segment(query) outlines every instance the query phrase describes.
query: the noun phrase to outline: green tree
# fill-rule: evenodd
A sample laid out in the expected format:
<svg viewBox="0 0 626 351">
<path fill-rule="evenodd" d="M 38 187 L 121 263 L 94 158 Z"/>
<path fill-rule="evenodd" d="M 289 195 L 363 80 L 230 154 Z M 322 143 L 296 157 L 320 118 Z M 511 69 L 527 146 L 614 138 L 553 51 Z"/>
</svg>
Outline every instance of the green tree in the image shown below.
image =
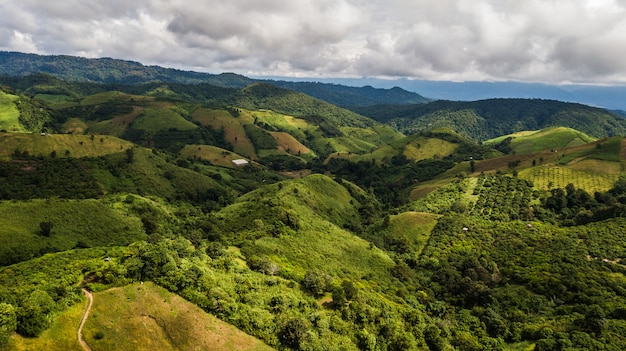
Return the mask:
<svg viewBox="0 0 626 351">
<path fill-rule="evenodd" d="M 39 226 L 40 230 L 40 235 L 48 237 L 52 234 L 51 233 L 53 227 L 53 223 L 49 221 L 42 221 L 44 222 L 40 222 Z"/>
<path fill-rule="evenodd" d="M 317 270 L 311 270 L 306 273 L 303 279 L 302 284 L 305 290 L 309 292 L 315 296 L 321 296 L 331 288 L 332 278 L 327 274 L 321 271 Z"/>
<path fill-rule="evenodd" d="M 17 326 L 17 318 L 15 308 L 10 304 L 4 303 L 0 303 L 0 347 L 4 346 L 8 341 L 10 336 L 15 330 Z"/>
<path fill-rule="evenodd" d="M 294 318 L 289 320 L 281 330 L 279 334 L 280 341 L 285 345 L 295 350 L 299 350 L 302 348 L 300 346 L 307 336 L 308 326 L 307 322 L 302 319 L 298 318 Z"/>
</svg>

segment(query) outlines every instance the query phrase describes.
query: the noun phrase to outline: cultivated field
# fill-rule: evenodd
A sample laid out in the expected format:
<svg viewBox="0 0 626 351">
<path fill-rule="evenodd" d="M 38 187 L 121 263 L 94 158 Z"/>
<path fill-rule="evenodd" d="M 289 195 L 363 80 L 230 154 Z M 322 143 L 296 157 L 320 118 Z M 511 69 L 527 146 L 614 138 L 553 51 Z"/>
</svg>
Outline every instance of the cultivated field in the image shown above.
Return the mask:
<svg viewBox="0 0 626 351">
<path fill-rule="evenodd" d="M 608 172 L 598 172 L 591 169 L 553 166 L 546 166 L 544 167 L 536 167 L 523 170 L 519 172 L 519 177 L 533 182 L 535 188 L 542 190 L 547 190 L 555 188 L 565 188 L 569 183 L 573 184 L 576 188 L 581 188 L 591 194 L 597 191 L 604 192 L 610 189 L 619 178 L 619 172 L 614 172 L 608 168 Z"/>
</svg>

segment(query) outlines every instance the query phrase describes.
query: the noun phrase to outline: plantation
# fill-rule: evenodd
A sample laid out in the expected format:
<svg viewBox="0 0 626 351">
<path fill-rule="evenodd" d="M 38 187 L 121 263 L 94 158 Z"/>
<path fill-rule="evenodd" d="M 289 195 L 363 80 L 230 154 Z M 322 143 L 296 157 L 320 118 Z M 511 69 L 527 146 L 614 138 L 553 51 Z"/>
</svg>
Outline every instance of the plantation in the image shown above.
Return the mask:
<svg viewBox="0 0 626 351">
<path fill-rule="evenodd" d="M 573 169 L 570 167 L 547 166 L 543 167 L 539 167 L 523 170 L 519 173 L 519 177 L 533 182 L 538 189 L 545 190 L 549 190 L 553 188 L 564 188 L 567 184 L 572 183 L 578 188 L 582 188 L 591 193 L 600 192 L 604 192 L 610 189 L 619 178 L 619 174 L 609 174 L 600 171 L 594 172 L 593 168 L 589 167 Z"/>
</svg>

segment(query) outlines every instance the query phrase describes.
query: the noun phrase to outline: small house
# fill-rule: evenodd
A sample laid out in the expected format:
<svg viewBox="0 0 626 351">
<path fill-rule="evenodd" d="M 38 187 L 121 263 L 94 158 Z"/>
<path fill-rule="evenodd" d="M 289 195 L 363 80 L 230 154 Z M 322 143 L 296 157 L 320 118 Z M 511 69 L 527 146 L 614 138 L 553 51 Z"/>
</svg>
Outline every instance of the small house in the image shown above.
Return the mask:
<svg viewBox="0 0 626 351">
<path fill-rule="evenodd" d="M 232 160 L 233 165 L 237 167 L 241 167 L 246 165 L 250 163 L 247 160 L 243 159 L 234 159 L 236 160 Z"/>
</svg>

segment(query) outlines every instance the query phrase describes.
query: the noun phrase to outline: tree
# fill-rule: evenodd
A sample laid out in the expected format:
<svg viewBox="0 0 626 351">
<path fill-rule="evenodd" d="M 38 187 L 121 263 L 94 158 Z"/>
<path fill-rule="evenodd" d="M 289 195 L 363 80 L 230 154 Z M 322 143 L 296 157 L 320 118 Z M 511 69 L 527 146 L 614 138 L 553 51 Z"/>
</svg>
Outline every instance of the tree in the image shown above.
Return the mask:
<svg viewBox="0 0 626 351">
<path fill-rule="evenodd" d="M 324 292 L 328 291 L 331 286 L 332 281 L 332 277 L 325 273 L 321 271 L 317 270 L 311 270 L 306 273 L 303 279 L 302 284 L 305 290 L 311 293 L 315 296 L 320 296 L 324 294 Z"/>
<path fill-rule="evenodd" d="M 10 304 L 4 303 L 0 303 L 0 347 L 4 346 L 7 343 L 10 336 L 15 330 L 17 326 L 17 320 L 15 308 Z"/>
<path fill-rule="evenodd" d="M 288 321 L 279 333 L 279 337 L 282 343 L 296 350 L 300 350 L 300 344 L 304 341 L 307 334 L 308 328 L 307 322 L 299 318 L 295 318 Z"/>
<path fill-rule="evenodd" d="M 42 221 L 44 222 L 40 222 L 39 226 L 40 230 L 40 235 L 48 237 L 51 235 L 51 231 L 53 227 L 53 223 L 49 221 Z"/>
</svg>

